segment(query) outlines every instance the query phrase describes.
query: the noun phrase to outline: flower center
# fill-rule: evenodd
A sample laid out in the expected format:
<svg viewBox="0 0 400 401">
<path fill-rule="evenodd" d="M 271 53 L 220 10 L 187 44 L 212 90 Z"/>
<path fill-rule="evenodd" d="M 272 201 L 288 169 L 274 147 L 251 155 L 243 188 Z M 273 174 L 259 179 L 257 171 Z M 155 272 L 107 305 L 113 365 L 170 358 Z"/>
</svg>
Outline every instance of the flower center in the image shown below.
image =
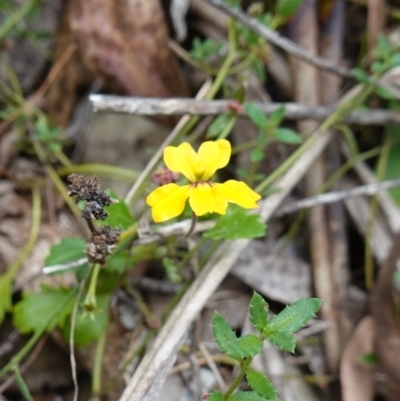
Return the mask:
<svg viewBox="0 0 400 401">
<path fill-rule="evenodd" d="M 189 185 L 193 188 L 198 188 L 196 187 L 201 186 L 208 185 L 210 187 L 214 186 L 213 185 L 210 181 L 202 180 L 201 181 L 197 181 L 190 184 L 192 185 Z"/>
</svg>

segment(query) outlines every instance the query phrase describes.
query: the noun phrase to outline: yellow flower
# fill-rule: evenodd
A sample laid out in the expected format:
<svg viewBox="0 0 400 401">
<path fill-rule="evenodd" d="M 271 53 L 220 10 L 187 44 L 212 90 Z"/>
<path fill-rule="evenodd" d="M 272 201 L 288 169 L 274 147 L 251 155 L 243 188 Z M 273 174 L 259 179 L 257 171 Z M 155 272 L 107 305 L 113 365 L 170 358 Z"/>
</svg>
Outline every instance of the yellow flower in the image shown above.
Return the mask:
<svg viewBox="0 0 400 401">
<path fill-rule="evenodd" d="M 258 207 L 256 203 L 261 197 L 251 189 L 242 181 L 230 180 L 222 184 L 209 181 L 217 170 L 224 167 L 228 164 L 231 154 L 231 145 L 227 140 L 205 141 L 196 153 L 188 142 L 183 143 L 177 147 L 169 146 L 164 149 L 164 160 L 167 167 L 173 172 L 181 173 L 189 180 L 190 184 L 182 186 L 172 183 L 159 187 L 149 194 L 146 201 L 152 209 L 152 216 L 155 222 L 163 222 L 179 215 L 183 212 L 187 198 L 195 215 L 200 216 L 210 212 L 225 214 L 229 202 L 237 204 L 243 208 L 250 209 Z"/>
</svg>

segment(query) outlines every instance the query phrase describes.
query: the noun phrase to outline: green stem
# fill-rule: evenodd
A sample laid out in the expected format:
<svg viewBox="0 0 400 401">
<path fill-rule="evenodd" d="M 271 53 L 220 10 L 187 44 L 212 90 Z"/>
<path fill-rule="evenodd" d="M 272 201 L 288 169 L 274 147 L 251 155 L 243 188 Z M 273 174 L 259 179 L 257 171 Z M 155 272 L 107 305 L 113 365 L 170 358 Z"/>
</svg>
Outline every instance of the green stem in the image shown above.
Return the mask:
<svg viewBox="0 0 400 401">
<path fill-rule="evenodd" d="M 93 370 L 92 383 L 92 395 L 97 396 L 101 394 L 102 385 L 101 387 L 102 379 L 102 363 L 104 355 L 107 335 L 107 329 L 104 329 L 97 343 L 94 360 Z"/>
<path fill-rule="evenodd" d="M 137 171 L 111 165 L 99 164 L 92 163 L 94 164 L 83 164 L 66 166 L 58 170 L 57 172 L 59 176 L 66 176 L 72 173 L 89 174 L 96 174 L 103 177 L 123 181 L 132 182 L 136 180 L 139 175 Z"/>
<path fill-rule="evenodd" d="M 85 309 L 89 311 L 93 311 L 96 307 L 97 304 L 96 299 L 96 292 L 98 277 L 101 267 L 102 266 L 98 263 L 94 264 L 93 269 L 90 280 L 88 291 L 85 299 L 84 304 Z"/>
<path fill-rule="evenodd" d="M 15 367 L 14 369 L 14 373 L 16 381 L 17 384 L 21 392 L 21 393 L 26 401 L 34 401 L 29 391 L 29 389 L 21 375 L 20 371 L 19 371 L 18 367 Z"/>
<path fill-rule="evenodd" d="M 241 369 L 238 375 L 227 391 L 224 396 L 224 401 L 228 400 L 229 398 L 239 385 L 247 372 L 253 359 L 253 358 L 250 357 L 243 361 L 241 365 Z"/>
<path fill-rule="evenodd" d="M 342 120 L 344 116 L 364 101 L 369 94 L 373 91 L 374 87 L 372 85 L 368 85 L 362 89 L 360 93 L 356 95 L 343 104 L 320 125 L 316 132 L 317 132 L 321 135 L 336 123 Z M 314 134 L 307 139 L 300 148 L 299 148 L 281 164 L 278 168 L 259 184 L 255 190 L 257 192 L 262 192 L 288 170 L 315 142 L 318 136 Z"/>
</svg>

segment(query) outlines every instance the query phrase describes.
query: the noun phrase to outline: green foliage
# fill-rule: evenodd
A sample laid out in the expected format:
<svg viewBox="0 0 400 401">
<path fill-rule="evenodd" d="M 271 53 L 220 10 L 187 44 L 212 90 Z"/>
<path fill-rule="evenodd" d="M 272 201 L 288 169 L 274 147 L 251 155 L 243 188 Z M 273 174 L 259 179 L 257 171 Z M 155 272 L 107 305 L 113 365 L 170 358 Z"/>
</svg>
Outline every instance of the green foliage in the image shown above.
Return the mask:
<svg viewBox="0 0 400 401">
<path fill-rule="evenodd" d="M 192 49 L 190 53 L 195 60 L 203 61 L 210 56 L 215 54 L 219 52 L 224 45 L 215 41 L 209 38 L 202 40 L 197 37 L 195 37 L 192 44 Z"/>
<path fill-rule="evenodd" d="M 277 128 L 276 130 L 275 128 L 273 135 L 275 139 L 279 142 L 285 143 L 288 144 L 299 144 L 302 142 L 302 138 L 298 133 L 293 130 L 286 128 Z"/>
<path fill-rule="evenodd" d="M 252 391 L 238 391 L 233 394 L 229 397 L 229 401 L 269 401 L 264 398 L 259 396 L 256 392 Z"/>
<path fill-rule="evenodd" d="M 49 154 L 59 152 L 62 148 L 62 141 L 60 135 L 62 131 L 62 128 L 58 127 L 55 128 L 51 127 L 48 119 L 45 115 L 40 115 L 34 124 L 38 140 L 46 147 Z"/>
<path fill-rule="evenodd" d="M 249 370 L 246 374 L 247 381 L 251 389 L 258 395 L 264 399 L 272 400 L 276 400 L 277 396 L 277 392 L 272 382 L 267 379 L 264 375 L 258 372 L 251 370 Z"/>
<path fill-rule="evenodd" d="M 250 320 L 256 330 L 261 333 L 266 327 L 268 323 L 268 305 L 265 301 L 262 296 L 255 292 L 254 293 L 250 305 L 249 312 L 250 316 Z"/>
<path fill-rule="evenodd" d="M 81 258 L 85 257 L 84 251 L 86 244 L 85 240 L 79 237 L 69 237 L 61 240 L 59 244 L 52 246 L 50 253 L 45 260 L 45 265 L 49 266 L 71 262 Z"/>
<path fill-rule="evenodd" d="M 282 18 L 286 19 L 294 15 L 303 2 L 303 0 L 278 0 L 276 4 L 276 10 L 275 8 L 276 15 Z"/>
<path fill-rule="evenodd" d="M 12 276 L 6 273 L 1 275 L 0 276 L 0 326 L 3 321 L 5 316 L 6 312 L 10 311 L 12 304 Z"/>
<path fill-rule="evenodd" d="M 41 292 L 25 294 L 22 300 L 15 305 L 13 317 L 13 324 L 21 333 L 25 334 L 32 331 L 36 333 L 45 331 L 50 332 L 57 326 L 63 326 L 67 317 L 72 311 L 76 294 L 76 289 L 54 288 L 48 286 L 42 285 Z"/>
<path fill-rule="evenodd" d="M 213 392 L 205 399 L 208 401 L 224 401 L 224 397 L 222 393 L 220 392 Z"/>
<path fill-rule="evenodd" d="M 320 309 L 322 302 L 320 299 L 314 298 L 308 298 L 306 299 L 301 299 L 295 302 L 291 305 L 286 307 L 282 312 L 277 315 L 269 322 L 268 327 L 269 330 L 274 331 L 295 332 L 305 325 L 305 323 L 313 317 L 314 317 L 316 312 Z"/>
<path fill-rule="evenodd" d="M 233 359 L 240 360 L 249 357 L 253 357 L 261 351 L 263 343 L 259 338 L 251 334 L 243 336 L 238 339 L 236 335 L 230 327 L 228 323 L 221 315 L 216 312 L 213 319 L 212 326 L 214 336 L 221 350 Z"/>
<path fill-rule="evenodd" d="M 249 239 L 261 237 L 265 235 L 267 226 L 261 220 L 260 216 L 257 214 L 251 214 L 246 210 L 234 205 L 229 205 L 227 213 L 219 218 L 215 226 L 202 234 L 206 238 L 211 238 L 216 240 L 223 239 L 232 240 L 241 238 L 245 238 Z"/>
<path fill-rule="evenodd" d="M 224 137 L 226 137 L 229 132 L 225 135 L 227 126 L 228 127 L 232 127 L 233 128 L 232 122 L 235 122 L 237 117 L 233 114 L 222 114 L 215 118 L 208 128 L 206 136 L 208 138 L 216 138 L 221 139 Z"/>
<path fill-rule="evenodd" d="M 255 104 L 250 102 L 246 102 L 244 105 L 247 114 L 252 122 L 258 127 L 263 130 L 264 130 L 270 127 L 267 117 L 266 117 L 264 112 L 256 105 Z"/>
<path fill-rule="evenodd" d="M 96 296 L 97 308 L 93 312 L 92 310 L 90 318 L 81 307 L 76 317 L 74 336 L 74 342 L 76 346 L 84 347 L 99 339 L 102 334 L 107 328 L 109 321 L 107 310 L 111 294 L 99 294 Z M 66 323 L 61 330 L 64 339 L 68 341 L 70 336 L 71 328 L 71 319 L 68 319 Z"/>
<path fill-rule="evenodd" d="M 287 351 L 294 352 L 295 344 L 295 340 L 292 334 L 305 325 L 306 322 L 313 317 L 320 307 L 322 302 L 321 299 L 311 298 L 309 299 L 302 299 L 285 308 L 282 312 L 275 316 L 267 325 L 263 330 L 263 334 L 267 339 L 280 348 Z"/>
<path fill-rule="evenodd" d="M 127 229 L 132 226 L 135 222 L 126 204 L 123 200 L 119 200 L 117 203 L 113 203 L 112 205 L 105 207 L 105 209 L 109 215 L 104 222 L 104 224 L 107 224 L 114 228 Z M 109 195 L 114 199 L 117 197 L 113 194 Z"/>
</svg>

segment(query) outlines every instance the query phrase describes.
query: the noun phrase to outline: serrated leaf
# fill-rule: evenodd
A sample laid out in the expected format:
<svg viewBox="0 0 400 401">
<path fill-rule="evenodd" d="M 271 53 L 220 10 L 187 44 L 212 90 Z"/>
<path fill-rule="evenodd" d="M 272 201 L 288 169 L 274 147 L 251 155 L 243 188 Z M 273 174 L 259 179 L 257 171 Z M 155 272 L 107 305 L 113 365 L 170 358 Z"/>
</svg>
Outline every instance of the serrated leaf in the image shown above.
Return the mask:
<svg viewBox="0 0 400 401">
<path fill-rule="evenodd" d="M 32 331 L 36 333 L 46 331 L 50 332 L 58 325 L 63 325 L 66 318 L 72 311 L 75 300 L 76 290 L 74 289 L 59 288 L 59 289 L 43 285 L 40 292 L 25 294 L 22 300 L 15 305 L 13 317 L 13 324 L 20 332 L 24 334 Z"/>
<path fill-rule="evenodd" d="M 240 353 L 239 355 L 234 344 L 237 339 L 236 335 L 229 325 L 226 319 L 221 315 L 217 312 L 215 312 L 212 323 L 212 328 L 215 339 L 221 350 L 221 351 L 235 359 L 240 358 Z"/>
<path fill-rule="evenodd" d="M 276 128 L 273 133 L 274 138 L 278 141 L 283 143 L 290 144 L 299 144 L 302 142 L 302 138 L 298 133 L 293 130 L 286 128 Z"/>
<path fill-rule="evenodd" d="M 248 116 L 253 123 L 261 129 L 265 129 L 268 128 L 268 120 L 264 113 L 258 106 L 253 103 L 249 102 L 245 102 L 244 107 Z"/>
<path fill-rule="evenodd" d="M 45 260 L 45 265 L 49 266 L 71 262 L 83 258 L 85 255 L 84 250 L 86 246 L 85 240 L 79 237 L 71 237 L 67 238 L 64 238 L 59 244 L 55 245 L 50 249 L 50 253 Z"/>
<path fill-rule="evenodd" d="M 295 332 L 305 325 L 306 322 L 311 319 L 320 308 L 322 303 L 322 300 L 315 298 L 308 298 L 306 299 L 301 299 L 288 306 L 268 323 L 268 331 L 276 331 L 290 333 Z"/>
<path fill-rule="evenodd" d="M 207 401 L 224 401 L 224 395 L 222 393 L 218 392 L 213 392 L 206 398 L 204 399 Z"/>
<path fill-rule="evenodd" d="M 355 68 L 350 71 L 355 79 L 362 83 L 367 83 L 369 80 L 369 76 L 365 71 L 360 68 Z"/>
<path fill-rule="evenodd" d="M 284 18 L 288 18 L 295 14 L 298 9 L 302 3 L 304 1 L 302 0 L 278 0 L 277 2 L 275 11 L 277 15 Z"/>
<path fill-rule="evenodd" d="M 255 292 L 254 292 L 253 296 L 251 300 L 249 309 L 250 319 L 251 322 L 257 331 L 262 332 L 268 323 L 268 305 L 265 301 L 262 296 Z"/>
<path fill-rule="evenodd" d="M 265 399 L 272 400 L 276 400 L 277 395 L 277 391 L 275 387 L 271 381 L 266 378 L 263 374 L 253 370 L 249 370 L 246 374 L 247 381 L 251 389 L 255 392 L 261 397 Z"/>
<path fill-rule="evenodd" d="M 12 276 L 6 273 L 1 275 L 0 276 L 0 326 L 3 321 L 6 313 L 7 312 L 11 309 L 12 303 Z"/>
<path fill-rule="evenodd" d="M 243 209 L 236 205 L 229 205 L 226 215 L 221 216 L 214 227 L 203 234 L 205 238 L 234 240 L 234 239 L 245 238 L 250 239 L 264 236 L 266 232 L 266 225 L 261 220 L 260 215 L 251 215 L 247 210 Z"/>
<path fill-rule="evenodd" d="M 261 397 L 256 393 L 252 391 L 239 391 L 234 393 L 227 399 L 230 401 L 271 401 L 265 399 Z"/>
<path fill-rule="evenodd" d="M 102 334 L 107 328 L 109 320 L 107 309 L 111 294 L 100 294 L 96 295 L 97 309 L 91 312 L 91 316 L 90 317 L 81 309 L 77 315 L 75 325 L 74 344 L 77 346 L 84 347 L 99 339 Z M 61 332 L 65 340 L 68 341 L 70 336 L 71 326 L 71 319 L 70 318 L 62 329 Z"/>
<path fill-rule="evenodd" d="M 223 132 L 226 127 L 230 122 L 230 121 L 233 116 L 230 114 L 222 114 L 215 118 L 214 121 L 208 126 L 206 137 L 209 138 L 216 138 Z"/>
<path fill-rule="evenodd" d="M 255 335 L 251 334 L 247 334 L 237 339 L 234 343 L 235 347 L 235 351 L 239 354 L 241 358 L 253 357 L 258 354 L 261 350 L 263 346 L 263 341 Z"/>
<path fill-rule="evenodd" d="M 295 347 L 296 343 L 295 339 L 292 333 L 282 332 L 277 331 L 274 331 L 270 332 L 264 332 L 265 338 L 273 344 L 280 348 L 281 349 L 290 352 L 294 352 Z"/>
</svg>

